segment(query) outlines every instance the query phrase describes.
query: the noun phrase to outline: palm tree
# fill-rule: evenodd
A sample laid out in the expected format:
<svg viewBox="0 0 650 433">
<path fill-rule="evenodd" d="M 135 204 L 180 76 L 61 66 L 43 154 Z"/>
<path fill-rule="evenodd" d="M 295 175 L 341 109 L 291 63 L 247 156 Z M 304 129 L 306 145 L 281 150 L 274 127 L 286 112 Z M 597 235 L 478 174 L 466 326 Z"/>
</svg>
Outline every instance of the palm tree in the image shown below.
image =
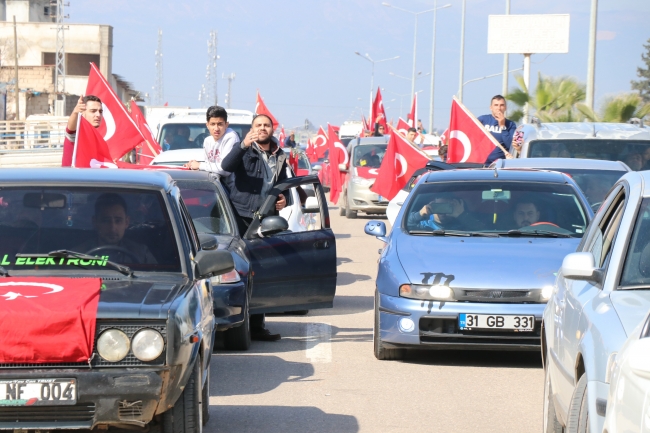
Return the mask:
<svg viewBox="0 0 650 433">
<path fill-rule="evenodd" d="M 650 103 L 643 104 L 642 97 L 636 93 L 629 93 L 612 97 L 606 100 L 601 109 L 601 113 L 597 114 L 591 108 L 584 104 L 577 104 L 577 108 L 584 117 L 590 121 L 595 122 L 613 122 L 624 123 L 633 118 L 637 118 L 641 119 L 650 113 Z"/>
<path fill-rule="evenodd" d="M 570 77 L 545 77 L 539 74 L 538 82 L 533 95 L 530 95 L 521 75 L 515 77 L 520 87 L 510 91 L 506 98 L 520 107 L 510 114 L 509 118 L 515 121 L 523 119 L 523 106 L 527 103 L 535 116 L 545 122 L 569 122 L 578 120 L 579 115 L 575 110 L 576 104 L 585 100 L 585 85 Z"/>
</svg>

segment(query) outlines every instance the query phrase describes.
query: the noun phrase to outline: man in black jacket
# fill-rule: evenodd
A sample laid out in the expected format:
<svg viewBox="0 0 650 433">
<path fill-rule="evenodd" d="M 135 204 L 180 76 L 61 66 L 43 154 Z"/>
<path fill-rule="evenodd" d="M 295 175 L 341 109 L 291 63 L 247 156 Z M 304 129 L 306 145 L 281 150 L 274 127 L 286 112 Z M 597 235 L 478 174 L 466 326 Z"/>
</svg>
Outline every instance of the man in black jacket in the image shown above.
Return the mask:
<svg viewBox="0 0 650 433">
<path fill-rule="evenodd" d="M 230 198 L 237 215 L 239 231 L 242 237 L 248 228 L 256 211 L 261 207 L 269 192 L 275 184 L 287 178 L 286 170 L 287 166 L 286 155 L 280 147 L 276 139 L 272 136 L 273 128 L 272 120 L 268 116 L 261 114 L 254 117 L 251 129 L 241 142 L 240 146 L 235 146 L 222 161 L 221 165 L 224 170 L 232 173 L 234 177 L 231 184 Z M 280 339 L 280 334 L 272 334 L 264 327 L 264 314 L 250 315 L 251 338 L 255 340 L 268 341 L 275 341 Z M 286 198 L 281 193 L 276 203 L 276 212 L 286 207 Z"/>
</svg>

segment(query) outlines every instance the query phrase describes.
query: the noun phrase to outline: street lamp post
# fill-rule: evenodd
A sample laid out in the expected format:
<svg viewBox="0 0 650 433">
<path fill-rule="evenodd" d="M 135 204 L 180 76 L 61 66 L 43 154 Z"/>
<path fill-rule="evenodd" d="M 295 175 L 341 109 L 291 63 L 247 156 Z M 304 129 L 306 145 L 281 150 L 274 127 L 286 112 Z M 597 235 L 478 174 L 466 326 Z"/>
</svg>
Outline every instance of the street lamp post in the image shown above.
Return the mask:
<svg viewBox="0 0 650 433">
<path fill-rule="evenodd" d="M 435 62 L 436 31 L 437 10 L 440 9 L 451 7 L 451 5 L 447 4 L 441 7 L 437 7 L 437 0 L 434 0 L 433 21 L 433 28 L 432 51 L 431 73 L 430 88 L 431 86 L 430 96 L 430 107 L 429 124 L 430 128 L 429 131 L 434 131 L 434 94 Z"/>
<path fill-rule="evenodd" d="M 372 64 L 371 75 L 370 95 L 369 112 L 369 120 L 372 115 L 372 105 L 374 85 L 374 70 L 375 64 L 391 60 L 399 59 L 399 56 L 397 56 L 390 58 L 374 61 L 367 52 L 364 56 L 360 52 L 355 52 L 355 54 L 368 61 Z M 374 119 L 368 121 L 374 122 Z"/>
<path fill-rule="evenodd" d="M 462 7 L 461 30 L 461 40 L 460 63 L 459 88 L 458 94 L 458 98 L 460 102 L 462 102 L 463 96 L 463 90 L 464 68 L 464 48 L 465 42 L 464 44 L 465 32 L 465 18 L 466 4 L 466 0 L 462 0 Z"/>
</svg>

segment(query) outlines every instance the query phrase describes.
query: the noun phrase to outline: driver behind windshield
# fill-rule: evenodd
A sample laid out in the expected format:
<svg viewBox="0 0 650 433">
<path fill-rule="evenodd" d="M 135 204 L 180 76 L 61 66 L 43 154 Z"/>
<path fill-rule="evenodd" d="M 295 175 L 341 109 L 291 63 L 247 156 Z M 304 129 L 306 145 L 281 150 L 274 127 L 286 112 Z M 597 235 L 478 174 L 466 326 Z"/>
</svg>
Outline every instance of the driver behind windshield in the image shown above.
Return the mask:
<svg viewBox="0 0 650 433">
<path fill-rule="evenodd" d="M 517 228 L 521 228 L 529 226 L 539 222 L 540 218 L 540 212 L 537 207 L 537 206 L 533 201 L 525 199 L 520 200 L 515 207 L 514 218 Z"/>
<path fill-rule="evenodd" d="M 435 199 L 424 206 L 418 211 L 409 214 L 407 224 L 412 227 L 417 226 L 424 228 L 472 231 L 482 229 L 482 225 L 479 220 L 466 211 L 465 201 L 454 194 L 439 194 Z M 439 204 L 448 204 L 451 205 L 445 208 Z M 434 213 L 434 209 L 440 209 L 438 213 Z"/>
<path fill-rule="evenodd" d="M 108 255 L 112 262 L 124 263 L 157 264 L 154 257 L 146 246 L 123 237 L 130 223 L 126 202 L 120 195 L 113 193 L 104 193 L 98 197 L 95 203 L 95 211 L 91 221 L 96 232 L 96 237 L 85 242 L 73 250 L 94 255 Z"/>
</svg>

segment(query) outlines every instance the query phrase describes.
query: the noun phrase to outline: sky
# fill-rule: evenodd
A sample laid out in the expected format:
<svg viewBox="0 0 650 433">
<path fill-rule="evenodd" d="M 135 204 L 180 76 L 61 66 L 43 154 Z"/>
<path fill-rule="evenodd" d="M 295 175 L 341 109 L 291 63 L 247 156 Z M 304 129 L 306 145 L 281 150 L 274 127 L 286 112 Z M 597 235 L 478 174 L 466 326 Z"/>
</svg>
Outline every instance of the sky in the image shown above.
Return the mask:
<svg viewBox="0 0 650 433">
<path fill-rule="evenodd" d="M 371 64 L 354 53 L 367 53 L 376 60 L 400 56 L 395 60 L 376 63 L 373 86 L 381 86 L 388 119 L 405 117 L 410 105 L 415 15 L 382 5 L 382 0 L 310 0 L 306 1 L 240 0 L 235 1 L 211 0 L 172 1 L 168 0 L 71 0 L 65 12 L 70 14 L 69 22 L 113 25 L 113 72 L 122 76 L 143 93 L 151 93 L 156 74 L 154 53 L 156 49 L 158 29 L 163 30 L 164 98 L 171 105 L 201 107 L 198 97 L 208 64 L 207 41 L 211 30 L 218 30 L 218 103 L 224 103 L 228 82 L 220 76 L 235 73 L 236 77 L 232 84 L 232 108 L 254 110 L 256 91 L 260 92 L 270 110 L 286 129 L 299 128 L 308 118 L 314 125 L 339 124 L 347 120 L 358 120 L 369 111 Z M 644 44 L 650 39 L 650 0 L 599 0 L 595 95 L 597 109 L 607 97 L 631 90 L 630 81 L 636 79 Z M 538 74 L 550 76 L 570 76 L 586 83 L 591 0 L 511 0 L 511 14 L 570 14 L 569 54 L 536 54 L 531 57 L 531 89 L 536 85 Z M 437 0 L 437 6 L 452 5 L 437 12 L 435 59 L 434 126 L 443 131 L 448 124 L 451 102 L 459 87 L 462 0 Z M 464 81 L 503 72 L 503 55 L 487 53 L 488 16 L 505 13 L 506 0 L 466 0 L 465 62 Z M 418 24 L 416 70 L 424 76 L 416 80 L 416 91 L 420 90 L 418 115 L 429 129 L 430 76 L 432 55 L 433 13 L 419 14 Z M 463 102 L 477 116 L 488 112 L 490 97 L 502 92 L 502 77 L 498 76 L 466 84 Z M 392 5 L 415 12 L 430 10 L 436 0 L 387 0 Z M 510 58 L 510 70 L 523 67 L 523 55 L 513 54 Z M 509 75 L 509 87 L 515 87 L 515 72 Z M 409 78 L 397 78 L 389 73 Z"/>
</svg>

